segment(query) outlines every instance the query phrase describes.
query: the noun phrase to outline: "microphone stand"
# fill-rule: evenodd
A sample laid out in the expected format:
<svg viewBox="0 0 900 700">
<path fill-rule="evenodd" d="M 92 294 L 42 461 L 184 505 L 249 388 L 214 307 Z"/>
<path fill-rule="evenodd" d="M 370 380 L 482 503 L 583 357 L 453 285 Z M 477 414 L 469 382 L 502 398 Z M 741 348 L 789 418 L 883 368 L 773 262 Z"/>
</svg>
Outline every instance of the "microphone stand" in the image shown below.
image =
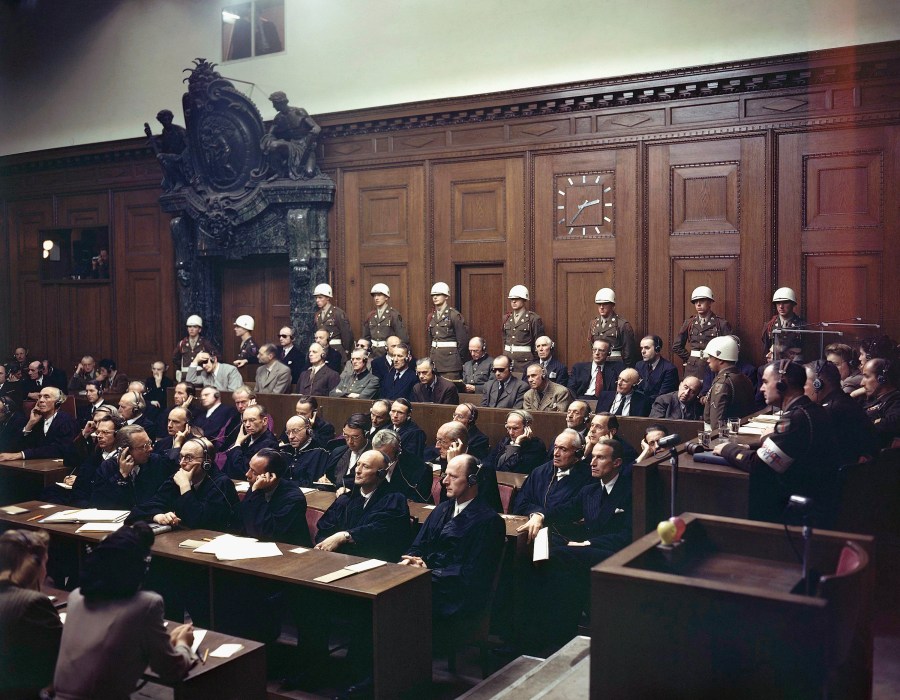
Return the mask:
<svg viewBox="0 0 900 700">
<path fill-rule="evenodd" d="M 669 462 L 671 469 L 670 502 L 670 517 L 676 517 L 676 494 L 678 478 L 679 458 L 676 446 L 672 446 L 670 449 L 670 457 Z"/>
<path fill-rule="evenodd" d="M 811 543 L 813 531 L 809 513 L 805 513 L 803 520 L 802 535 L 804 542 L 802 558 L 802 578 L 804 582 L 804 591 L 807 596 L 811 595 L 811 582 L 809 576 L 809 563 Z"/>
</svg>

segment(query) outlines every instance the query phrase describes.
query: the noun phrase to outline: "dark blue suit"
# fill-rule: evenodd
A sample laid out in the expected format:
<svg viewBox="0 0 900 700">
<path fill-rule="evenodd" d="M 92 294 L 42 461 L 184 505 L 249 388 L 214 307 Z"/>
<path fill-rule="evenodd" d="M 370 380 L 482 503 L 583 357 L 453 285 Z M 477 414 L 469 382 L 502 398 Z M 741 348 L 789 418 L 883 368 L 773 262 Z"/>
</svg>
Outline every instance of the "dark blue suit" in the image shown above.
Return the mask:
<svg viewBox="0 0 900 700">
<path fill-rule="evenodd" d="M 281 478 L 268 499 L 263 491 L 249 491 L 238 507 L 238 522 L 244 535 L 264 540 L 284 542 L 309 547 L 311 543 L 306 517 L 307 502 L 297 483 Z"/>
<path fill-rule="evenodd" d="M 574 364 L 568 383 L 568 387 L 576 397 L 580 399 L 585 397 L 585 393 L 591 385 L 592 362 L 582 362 Z M 607 361 L 603 367 L 602 390 L 607 391 L 614 391 L 619 374 L 625 367 L 624 363 L 617 361 Z"/>
<path fill-rule="evenodd" d="M 569 475 L 557 481 L 557 470 L 551 461 L 538 467 L 527 477 L 517 498 L 512 512 L 517 515 L 529 516 L 534 513 L 539 512 L 543 514 L 546 522 L 555 520 L 560 510 L 568 507 L 579 494 L 581 490 L 591 479 L 590 465 L 582 459 L 571 467 Z"/>
<path fill-rule="evenodd" d="M 633 390 L 629 408 L 629 416 L 646 417 L 650 414 L 651 405 L 647 398 L 641 393 Z M 603 391 L 596 404 L 595 413 L 610 412 L 616 396 L 616 391 Z"/>
<path fill-rule="evenodd" d="M 412 401 L 412 390 L 418 384 L 418 379 L 414 369 L 408 366 L 398 381 L 395 381 L 395 373 L 393 369 L 386 373 L 381 381 L 381 389 L 380 396 L 385 399 L 392 400 L 399 398 L 405 398 Z"/>
<path fill-rule="evenodd" d="M 642 381 L 638 386 L 640 390 L 646 397 L 651 405 L 659 395 L 678 390 L 678 370 L 675 365 L 664 358 L 660 357 L 655 369 L 651 370 L 649 364 L 642 360 L 637 362 L 635 368 L 638 372 Z"/>
<path fill-rule="evenodd" d="M 432 608 L 435 616 L 445 618 L 461 614 L 473 614 L 481 610 L 486 602 L 503 547 L 505 536 L 505 528 L 502 518 L 477 496 L 454 518 L 455 500 L 448 500 L 437 506 L 425 522 L 407 554 L 422 558 L 431 571 L 432 583 Z"/>
<path fill-rule="evenodd" d="M 349 532 L 353 540 L 352 544 L 343 545 L 339 551 L 348 554 L 397 562 L 408 546 L 410 538 L 410 523 L 408 505 L 404 495 L 391 490 L 386 482 L 382 482 L 374 491 L 367 506 L 358 488 L 339 496 L 318 521 L 317 544 L 332 535 L 344 531 Z"/>
<path fill-rule="evenodd" d="M 409 452 L 416 455 L 421 459 L 424 458 L 425 440 L 425 433 L 412 419 L 408 419 L 397 431 L 401 442 L 402 448 L 405 452 Z"/>
<path fill-rule="evenodd" d="M 66 413 L 58 411 L 52 421 L 46 435 L 43 428 L 44 420 L 37 421 L 29 435 L 24 435 L 22 445 L 25 459 L 36 459 L 71 458 L 75 456 L 74 441 L 79 431 L 75 419 Z"/>
<path fill-rule="evenodd" d="M 568 386 L 569 373 L 565 364 L 552 356 L 545 366 L 546 376 L 551 381 L 562 386 Z M 536 364 L 540 364 L 540 360 L 535 360 L 527 364 L 523 369 L 523 376 L 529 365 Z"/>
</svg>

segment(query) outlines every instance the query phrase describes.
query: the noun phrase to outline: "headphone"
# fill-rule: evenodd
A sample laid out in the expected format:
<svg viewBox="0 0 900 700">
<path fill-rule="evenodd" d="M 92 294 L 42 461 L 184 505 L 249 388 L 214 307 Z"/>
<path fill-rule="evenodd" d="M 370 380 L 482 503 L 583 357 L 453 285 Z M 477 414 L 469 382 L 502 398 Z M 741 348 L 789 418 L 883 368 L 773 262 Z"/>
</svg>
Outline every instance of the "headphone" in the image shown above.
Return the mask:
<svg viewBox="0 0 900 700">
<path fill-rule="evenodd" d="M 884 359 L 883 364 L 876 377 L 876 380 L 879 385 L 885 385 L 888 381 L 888 374 L 891 369 L 891 361 L 887 359 Z"/>
<path fill-rule="evenodd" d="M 57 398 L 55 401 L 55 406 L 58 407 L 62 406 L 65 402 L 67 398 L 65 394 L 60 390 Z"/>
<path fill-rule="evenodd" d="M 185 444 L 191 442 L 195 442 L 201 445 L 203 452 L 202 462 L 201 466 L 204 471 L 208 473 L 212 470 L 212 462 L 210 456 L 210 449 L 212 448 L 212 444 L 206 437 L 191 437 Z"/>
<path fill-rule="evenodd" d="M 390 459 L 386 453 L 380 450 L 375 450 L 381 455 L 384 460 L 385 467 L 377 470 L 376 474 L 378 478 L 386 478 L 388 471 L 390 463 Z M 399 459 L 399 453 L 398 456 Z"/>
<path fill-rule="evenodd" d="M 662 340 L 660 336 L 656 335 L 648 336 L 652 338 L 654 344 L 654 348 L 655 352 L 659 353 L 662 348 Z"/>
<path fill-rule="evenodd" d="M 474 473 L 469 473 L 466 478 L 468 486 L 476 486 L 478 482 L 479 475 L 482 468 L 482 464 L 476 462 L 476 469 Z"/>
<path fill-rule="evenodd" d="M 785 380 L 786 371 L 792 360 L 782 359 L 778 363 L 777 369 L 779 376 L 779 378 L 775 386 L 778 391 L 783 394 L 788 390 L 788 386 Z"/>
<path fill-rule="evenodd" d="M 0 396 L 0 404 L 3 408 L 3 412 L 8 416 L 12 415 L 14 411 L 11 400 L 6 396 Z"/>
<path fill-rule="evenodd" d="M 525 427 L 530 426 L 533 421 L 532 417 L 525 411 L 520 409 L 517 409 L 510 412 L 508 415 L 515 415 L 521 418 Z"/>
<path fill-rule="evenodd" d="M 827 361 L 819 359 L 814 363 L 814 373 L 813 388 L 817 393 L 825 386 L 821 378 L 821 374 L 827 365 Z"/>
<path fill-rule="evenodd" d="M 470 403 L 461 404 L 466 407 L 470 412 L 470 417 L 468 423 L 470 425 L 476 423 L 478 416 L 478 409 L 474 404 Z"/>
</svg>

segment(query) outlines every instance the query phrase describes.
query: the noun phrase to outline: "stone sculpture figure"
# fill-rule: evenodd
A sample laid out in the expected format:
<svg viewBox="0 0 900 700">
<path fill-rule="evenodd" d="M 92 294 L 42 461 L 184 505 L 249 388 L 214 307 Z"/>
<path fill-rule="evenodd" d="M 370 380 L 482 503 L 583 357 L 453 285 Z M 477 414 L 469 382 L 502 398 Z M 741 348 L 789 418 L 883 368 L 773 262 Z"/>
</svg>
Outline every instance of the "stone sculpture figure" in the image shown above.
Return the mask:
<svg viewBox="0 0 900 700">
<path fill-rule="evenodd" d="M 185 153 L 187 146 L 187 138 L 185 128 L 173 123 L 174 115 L 169 109 L 163 109 L 155 116 L 163 128 L 160 136 L 153 136 L 149 124 L 144 123 L 144 130 L 146 134 L 163 171 L 164 178 L 160 186 L 166 191 L 171 191 L 188 184 L 187 165 L 189 161 Z"/>
<path fill-rule="evenodd" d="M 321 128 L 303 108 L 289 106 L 285 92 L 276 91 L 269 98 L 278 113 L 275 117 L 269 132 L 262 138 L 260 146 L 268 161 L 269 168 L 272 173 L 269 179 L 285 177 L 295 180 L 315 177 L 319 172 L 316 160 L 316 149 Z"/>
</svg>

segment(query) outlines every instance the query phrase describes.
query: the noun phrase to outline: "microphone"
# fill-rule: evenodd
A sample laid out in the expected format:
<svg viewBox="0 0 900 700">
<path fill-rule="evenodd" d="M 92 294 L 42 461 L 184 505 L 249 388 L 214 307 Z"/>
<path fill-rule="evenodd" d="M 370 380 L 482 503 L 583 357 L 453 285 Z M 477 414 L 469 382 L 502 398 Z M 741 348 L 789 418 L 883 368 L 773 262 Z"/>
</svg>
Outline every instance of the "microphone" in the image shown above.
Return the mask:
<svg viewBox="0 0 900 700">
<path fill-rule="evenodd" d="M 658 446 L 661 448 L 672 448 L 681 443 L 681 438 L 677 433 L 673 433 L 662 438 L 658 441 Z"/>
</svg>

